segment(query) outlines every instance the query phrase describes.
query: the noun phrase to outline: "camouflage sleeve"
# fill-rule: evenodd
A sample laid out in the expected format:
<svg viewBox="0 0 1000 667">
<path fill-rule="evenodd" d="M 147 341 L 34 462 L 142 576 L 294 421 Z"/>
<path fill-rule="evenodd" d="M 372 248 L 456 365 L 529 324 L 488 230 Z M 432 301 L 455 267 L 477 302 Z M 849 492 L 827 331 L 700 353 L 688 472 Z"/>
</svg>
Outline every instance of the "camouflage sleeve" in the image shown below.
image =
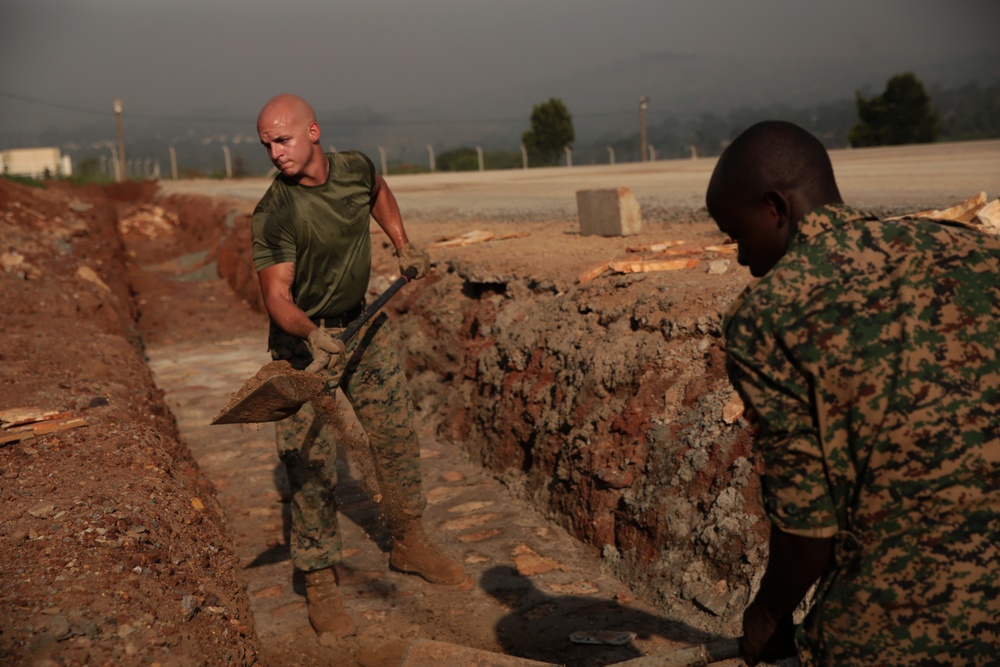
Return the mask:
<svg viewBox="0 0 1000 667">
<path fill-rule="evenodd" d="M 753 309 L 753 295 L 747 295 L 748 299 L 726 320 L 725 326 L 727 341 L 727 370 L 732 382 L 758 421 L 759 430 L 755 443 L 756 452 L 763 458 L 765 469 L 761 479 L 761 491 L 764 509 L 771 522 L 784 532 L 800 536 L 820 538 L 832 537 L 839 531 L 834 501 L 827 482 L 824 455 L 810 398 L 812 383 L 795 362 L 787 346 L 783 345 L 778 333 L 790 324 L 783 321 L 780 326 L 767 316 L 766 309 Z"/>
</svg>

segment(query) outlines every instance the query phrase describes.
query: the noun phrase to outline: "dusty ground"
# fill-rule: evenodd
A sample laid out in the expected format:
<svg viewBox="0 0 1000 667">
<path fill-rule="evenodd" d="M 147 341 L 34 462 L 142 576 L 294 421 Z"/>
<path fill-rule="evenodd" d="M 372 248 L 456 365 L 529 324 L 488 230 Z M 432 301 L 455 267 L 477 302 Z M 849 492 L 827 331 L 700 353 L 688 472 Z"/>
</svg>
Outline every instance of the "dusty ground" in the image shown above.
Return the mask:
<svg viewBox="0 0 1000 667">
<path fill-rule="evenodd" d="M 387 570 L 386 539 L 375 506 L 354 472 L 344 487 L 345 530 L 350 546 L 345 555 L 345 596 L 363 632 L 335 647 L 320 646 L 306 624 L 301 582 L 294 579 L 288 561 L 283 479 L 269 431 L 233 427 L 226 437 L 207 423 L 231 392 L 263 362 L 263 317 L 234 295 L 216 272 L 217 240 L 224 235 L 231 204 L 177 197 L 152 203 L 150 189 L 129 192 L 26 188 L 2 181 L 5 259 L 1 285 L 5 304 L 1 409 L 60 410 L 86 420 L 86 426 L 7 444 L 1 449 L 2 560 L 16 565 L 0 573 L 0 660 L 5 664 L 298 664 L 395 665 L 408 638 L 422 637 L 548 661 L 582 665 L 606 664 L 716 636 L 636 596 L 603 565 L 597 550 L 586 547 L 483 471 L 458 446 L 435 439 L 436 416 L 422 420 L 429 524 L 447 550 L 467 565 L 470 581 L 459 587 L 438 587 Z M 571 632 L 621 629 L 636 635 L 623 646 L 571 643 Z M 386 282 L 391 267 L 384 254 L 372 287 Z M 562 242 L 563 229 L 551 228 L 553 242 Z M 159 387 L 143 363 L 152 362 Z"/>
<path fill-rule="evenodd" d="M 4 270 L 0 274 L 0 301 L 5 305 L 0 335 L 0 410 L 56 411 L 86 421 L 82 427 L 5 444 L 0 451 L 0 580 L 0 661 L 4 664 L 73 665 L 254 663 L 257 643 L 247 598 L 219 505 L 185 444 L 179 440 L 174 419 L 146 367 L 126 252 L 117 224 L 119 211 L 127 211 L 128 201 L 151 195 L 151 188 L 122 187 L 110 191 L 25 188 L 0 179 L 1 230 Z"/>
<path fill-rule="evenodd" d="M 389 180 L 411 222 L 411 237 L 424 246 L 476 229 L 514 237 L 464 247 L 432 247 L 435 265 L 428 279 L 408 287 L 390 304 L 420 415 L 429 526 L 446 551 L 466 563 L 469 584 L 439 588 L 387 570 L 387 544 L 375 506 L 348 460 L 342 460 L 346 604 L 363 630 L 337 647 L 320 646 L 306 624 L 301 582 L 291 577 L 284 483 L 269 430 L 206 425 L 232 392 L 264 362 L 264 316 L 254 309 L 253 277 L 242 254 L 245 218 L 261 183 L 189 183 L 214 199 L 156 195 L 148 188 L 32 190 L 0 180 L 0 301 L 0 412 L 14 407 L 63 412 L 87 425 L 0 446 L 0 664 L 74 665 L 323 664 L 394 665 L 407 639 L 420 636 L 552 662 L 598 666 L 733 632 L 762 563 L 764 530 L 754 504 L 754 465 L 745 428 L 730 412 L 732 396 L 721 367 L 718 317 L 749 277 L 744 271 L 719 253 L 698 250 L 694 269 L 634 276 L 609 273 L 580 284 L 579 274 L 606 260 L 651 255 L 641 246 L 670 239 L 696 249 L 724 241 L 699 208 L 710 165 L 677 162 L 608 172 L 600 169 L 540 170 L 535 181 L 522 174 L 430 176 Z M 948 205 L 980 190 L 1000 192 L 1000 143 L 835 154 L 846 197 L 897 211 Z M 574 188 L 632 185 L 648 218 L 644 234 L 626 239 L 580 237 L 572 217 Z M 571 632 L 608 629 L 635 632 L 633 640 L 618 647 L 570 643 Z M 385 288 L 395 269 L 383 239 L 376 233 L 373 293 Z M 656 195 L 657 177 L 669 195 Z"/>
</svg>

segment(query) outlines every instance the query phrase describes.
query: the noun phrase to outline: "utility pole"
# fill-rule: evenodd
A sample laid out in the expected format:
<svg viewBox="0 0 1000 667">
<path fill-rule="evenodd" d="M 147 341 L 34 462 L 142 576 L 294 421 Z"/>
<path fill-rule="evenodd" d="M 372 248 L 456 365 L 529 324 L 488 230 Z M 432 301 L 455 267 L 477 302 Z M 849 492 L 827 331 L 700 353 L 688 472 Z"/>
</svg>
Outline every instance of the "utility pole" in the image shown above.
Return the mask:
<svg viewBox="0 0 1000 667">
<path fill-rule="evenodd" d="M 113 106 L 116 118 L 118 146 L 119 176 L 117 180 L 120 182 L 126 175 L 126 164 L 122 112 L 123 110 L 122 103 L 119 97 L 115 97 L 113 101 Z"/>
<path fill-rule="evenodd" d="M 639 100 L 640 120 L 640 148 L 641 158 L 643 162 L 647 161 L 646 128 L 645 114 L 648 103 L 647 96 L 640 96 Z"/>
<path fill-rule="evenodd" d="M 171 167 L 171 172 L 172 180 L 176 181 L 178 177 L 177 162 L 176 152 L 175 148 L 172 144 L 169 148 Z"/>
</svg>

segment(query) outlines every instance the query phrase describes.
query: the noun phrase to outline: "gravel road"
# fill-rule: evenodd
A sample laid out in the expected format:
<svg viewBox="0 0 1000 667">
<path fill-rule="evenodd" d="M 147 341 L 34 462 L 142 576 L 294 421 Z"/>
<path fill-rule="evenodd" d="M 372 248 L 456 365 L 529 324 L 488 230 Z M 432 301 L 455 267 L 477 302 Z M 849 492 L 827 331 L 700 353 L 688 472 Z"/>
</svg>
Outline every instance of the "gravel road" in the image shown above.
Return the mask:
<svg viewBox="0 0 1000 667">
<path fill-rule="evenodd" d="M 703 207 L 704 192 L 716 159 L 708 158 L 696 160 L 666 160 L 642 164 L 601 165 L 478 172 L 391 175 L 387 178 L 407 218 L 504 219 L 519 220 L 576 216 L 575 194 L 576 190 L 628 186 L 644 207 L 695 209 Z M 1000 194 L 1000 140 L 830 151 L 842 194 L 849 203 L 867 208 L 920 209 L 945 207 L 985 190 L 991 198 Z M 161 181 L 163 194 L 188 193 L 255 201 L 265 192 L 269 179 L 257 178 L 238 180 L 209 180 Z"/>
</svg>

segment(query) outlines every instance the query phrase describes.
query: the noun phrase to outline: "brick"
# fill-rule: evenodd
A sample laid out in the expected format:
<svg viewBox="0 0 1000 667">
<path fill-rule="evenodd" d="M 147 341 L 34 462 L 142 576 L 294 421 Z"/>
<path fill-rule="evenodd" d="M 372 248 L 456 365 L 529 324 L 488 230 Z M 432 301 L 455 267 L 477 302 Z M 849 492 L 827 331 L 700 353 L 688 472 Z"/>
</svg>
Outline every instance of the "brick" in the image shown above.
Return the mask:
<svg viewBox="0 0 1000 667">
<path fill-rule="evenodd" d="M 576 192 L 581 235 L 621 236 L 634 235 L 641 231 L 642 224 L 640 207 L 628 187 L 620 187 L 615 189 L 582 190 Z"/>
</svg>

